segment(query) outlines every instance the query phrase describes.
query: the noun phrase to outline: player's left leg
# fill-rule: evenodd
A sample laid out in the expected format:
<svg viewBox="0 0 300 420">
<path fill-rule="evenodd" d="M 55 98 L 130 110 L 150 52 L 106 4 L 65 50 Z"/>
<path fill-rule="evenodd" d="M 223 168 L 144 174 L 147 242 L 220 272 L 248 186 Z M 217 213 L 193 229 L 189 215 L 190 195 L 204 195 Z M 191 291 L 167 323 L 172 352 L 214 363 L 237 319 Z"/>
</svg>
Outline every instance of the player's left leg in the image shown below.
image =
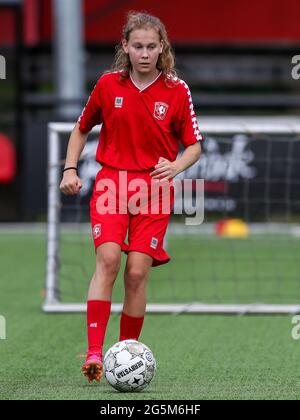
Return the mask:
<svg viewBox="0 0 300 420">
<path fill-rule="evenodd" d="M 163 247 L 164 237 L 167 229 L 174 200 L 174 189 L 171 182 L 164 188 L 154 190 L 152 195 L 152 180 L 149 172 L 145 171 L 138 174 L 131 174 L 132 179 L 138 179 L 142 178 L 150 188 L 142 189 L 140 204 L 141 206 L 140 211 L 136 212 L 137 209 L 130 207 L 130 215 L 128 237 L 128 248 L 124 251 L 128 254 L 127 263 L 124 275 L 125 285 L 125 299 L 121 318 L 120 333 L 120 340 L 129 339 L 138 339 L 142 328 L 146 305 L 146 285 L 151 266 L 156 266 L 167 263 L 170 259 Z"/>
<path fill-rule="evenodd" d="M 125 299 L 124 300 L 123 310 L 120 323 L 120 340 L 131 339 L 138 340 L 142 328 L 146 306 L 146 284 L 153 261 L 151 256 L 141 252 L 130 251 L 128 254 L 126 266 L 124 273 Z"/>
</svg>

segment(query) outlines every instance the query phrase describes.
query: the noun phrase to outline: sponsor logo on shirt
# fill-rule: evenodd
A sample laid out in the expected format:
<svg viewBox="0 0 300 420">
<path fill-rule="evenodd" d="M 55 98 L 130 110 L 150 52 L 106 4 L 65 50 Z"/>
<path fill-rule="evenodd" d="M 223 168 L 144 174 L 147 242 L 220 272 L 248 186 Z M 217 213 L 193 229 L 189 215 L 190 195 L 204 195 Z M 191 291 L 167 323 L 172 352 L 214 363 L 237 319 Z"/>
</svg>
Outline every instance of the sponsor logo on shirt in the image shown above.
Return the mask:
<svg viewBox="0 0 300 420">
<path fill-rule="evenodd" d="M 158 244 L 158 239 L 154 237 L 152 237 L 150 247 L 154 249 L 156 249 Z"/>
<path fill-rule="evenodd" d="M 166 103 L 162 102 L 155 102 L 154 109 L 154 117 L 159 120 L 164 120 L 166 116 L 169 107 Z"/>
<path fill-rule="evenodd" d="M 115 100 L 115 108 L 122 108 L 123 104 L 123 97 L 116 97 Z"/>
<path fill-rule="evenodd" d="M 101 224 L 96 224 L 95 226 L 94 224 L 93 231 L 93 235 L 94 239 L 96 239 L 100 237 L 101 235 Z"/>
</svg>

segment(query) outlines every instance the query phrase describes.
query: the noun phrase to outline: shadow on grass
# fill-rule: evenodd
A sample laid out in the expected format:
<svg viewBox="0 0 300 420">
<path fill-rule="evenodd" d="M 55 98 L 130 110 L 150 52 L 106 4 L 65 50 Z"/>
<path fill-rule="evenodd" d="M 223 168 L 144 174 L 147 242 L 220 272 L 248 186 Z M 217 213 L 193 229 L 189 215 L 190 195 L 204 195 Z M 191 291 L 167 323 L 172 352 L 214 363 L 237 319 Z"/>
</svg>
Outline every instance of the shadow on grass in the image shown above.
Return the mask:
<svg viewBox="0 0 300 420">
<path fill-rule="evenodd" d="M 90 385 L 92 384 L 85 384 L 78 387 L 85 390 L 89 389 L 93 391 L 101 391 L 98 393 L 107 395 L 110 394 L 115 396 L 120 395 L 125 395 L 123 394 L 130 395 L 143 395 L 152 396 L 159 395 L 160 393 L 159 391 L 151 390 L 145 390 L 134 392 L 133 390 L 132 392 L 128 391 L 120 392 L 116 390 L 112 389 L 102 388 L 101 385 L 96 384 Z"/>
</svg>

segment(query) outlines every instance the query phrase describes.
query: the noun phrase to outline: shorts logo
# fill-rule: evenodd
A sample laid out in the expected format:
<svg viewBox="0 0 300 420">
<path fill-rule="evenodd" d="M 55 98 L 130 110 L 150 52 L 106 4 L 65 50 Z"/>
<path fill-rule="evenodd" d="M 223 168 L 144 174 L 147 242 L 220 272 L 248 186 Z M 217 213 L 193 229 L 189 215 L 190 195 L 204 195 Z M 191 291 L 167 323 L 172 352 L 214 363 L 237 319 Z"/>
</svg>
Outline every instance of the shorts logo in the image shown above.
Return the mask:
<svg viewBox="0 0 300 420">
<path fill-rule="evenodd" d="M 123 104 L 123 97 L 116 97 L 115 100 L 115 108 L 122 108 Z"/>
<path fill-rule="evenodd" d="M 93 228 L 93 235 L 94 239 L 96 239 L 100 237 L 101 235 L 101 224 L 96 224 Z"/>
<path fill-rule="evenodd" d="M 169 107 L 166 103 L 160 102 L 155 102 L 154 109 L 154 117 L 159 120 L 164 120 L 166 116 Z"/>
<path fill-rule="evenodd" d="M 158 244 L 158 239 L 154 237 L 152 237 L 150 247 L 154 249 L 156 249 Z"/>
</svg>

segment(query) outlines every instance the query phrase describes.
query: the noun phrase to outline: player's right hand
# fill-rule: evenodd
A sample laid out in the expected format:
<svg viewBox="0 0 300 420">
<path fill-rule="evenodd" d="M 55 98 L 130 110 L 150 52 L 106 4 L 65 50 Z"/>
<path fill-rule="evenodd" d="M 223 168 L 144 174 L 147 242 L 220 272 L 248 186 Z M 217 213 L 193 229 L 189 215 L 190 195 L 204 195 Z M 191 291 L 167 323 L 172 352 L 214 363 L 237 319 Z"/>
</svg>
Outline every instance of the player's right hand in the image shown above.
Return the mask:
<svg viewBox="0 0 300 420">
<path fill-rule="evenodd" d="M 73 172 L 66 171 L 61 182 L 60 187 L 61 192 L 65 194 L 66 195 L 74 195 L 78 194 L 82 187 L 82 183 L 80 179 L 77 175 L 76 173 L 71 173 Z"/>
</svg>

